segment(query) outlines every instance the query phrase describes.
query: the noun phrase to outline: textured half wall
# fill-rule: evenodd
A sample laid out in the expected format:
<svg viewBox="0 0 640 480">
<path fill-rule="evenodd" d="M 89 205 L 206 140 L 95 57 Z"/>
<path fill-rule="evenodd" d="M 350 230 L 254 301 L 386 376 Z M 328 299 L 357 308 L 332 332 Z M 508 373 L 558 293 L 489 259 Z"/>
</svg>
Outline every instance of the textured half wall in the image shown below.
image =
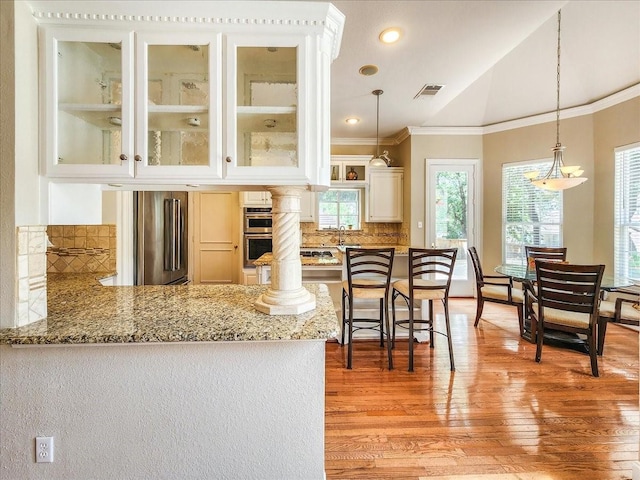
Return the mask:
<svg viewBox="0 0 640 480">
<path fill-rule="evenodd" d="M 105 345 L 14 348 L 0 345 L 1 405 L 0 478 L 61 479 L 186 479 L 323 479 L 324 472 L 324 340 L 310 341 Z M 49 464 L 35 463 L 34 440 L 35 436 L 54 436 L 55 462 Z"/>
</svg>

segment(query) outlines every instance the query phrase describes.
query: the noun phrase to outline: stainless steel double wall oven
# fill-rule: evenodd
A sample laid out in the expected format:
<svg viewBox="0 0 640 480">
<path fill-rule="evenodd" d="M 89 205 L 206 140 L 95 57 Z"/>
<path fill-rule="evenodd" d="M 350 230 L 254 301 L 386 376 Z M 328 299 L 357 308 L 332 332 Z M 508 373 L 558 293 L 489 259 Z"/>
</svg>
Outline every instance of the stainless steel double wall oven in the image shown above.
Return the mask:
<svg viewBox="0 0 640 480">
<path fill-rule="evenodd" d="M 244 246 L 244 267 L 254 267 L 253 262 L 265 253 L 272 252 L 272 213 L 270 207 L 245 207 L 243 218 Z"/>
</svg>

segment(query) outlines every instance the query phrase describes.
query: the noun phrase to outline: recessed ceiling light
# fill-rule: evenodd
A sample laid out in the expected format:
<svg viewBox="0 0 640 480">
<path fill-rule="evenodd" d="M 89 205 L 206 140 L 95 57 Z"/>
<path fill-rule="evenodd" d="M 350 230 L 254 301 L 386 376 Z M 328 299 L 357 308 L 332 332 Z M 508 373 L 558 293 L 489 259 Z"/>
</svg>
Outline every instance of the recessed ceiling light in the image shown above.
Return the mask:
<svg viewBox="0 0 640 480">
<path fill-rule="evenodd" d="M 389 44 L 398 41 L 401 35 L 401 31 L 398 27 L 393 27 L 384 30 L 380 33 L 379 38 L 381 42 Z"/>
<path fill-rule="evenodd" d="M 377 66 L 368 64 L 361 67 L 360 66 L 359 72 L 360 74 L 365 76 L 369 76 L 377 74 L 379 70 Z"/>
<path fill-rule="evenodd" d="M 346 119 L 345 122 L 350 125 L 354 125 L 358 123 L 359 123 L 360 119 L 356 117 L 350 117 Z"/>
</svg>

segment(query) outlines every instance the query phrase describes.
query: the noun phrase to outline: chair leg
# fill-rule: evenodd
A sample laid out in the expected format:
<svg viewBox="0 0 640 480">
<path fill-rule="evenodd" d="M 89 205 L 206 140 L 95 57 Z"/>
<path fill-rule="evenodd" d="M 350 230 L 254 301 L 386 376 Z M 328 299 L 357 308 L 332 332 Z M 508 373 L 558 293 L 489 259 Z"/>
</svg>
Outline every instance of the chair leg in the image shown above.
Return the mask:
<svg viewBox="0 0 640 480">
<path fill-rule="evenodd" d="M 522 337 L 524 333 L 524 303 L 521 305 L 516 304 L 518 316 L 520 335 Z"/>
<path fill-rule="evenodd" d="M 598 353 L 596 348 L 596 344 L 595 325 L 591 330 L 591 332 L 588 336 L 589 352 L 591 363 L 591 367 L 592 373 L 594 377 L 599 377 L 599 374 L 597 362 L 597 355 Z"/>
<path fill-rule="evenodd" d="M 352 364 L 353 342 L 353 303 L 353 299 L 349 298 L 349 339 L 348 352 L 347 369 L 352 369 Z"/>
<path fill-rule="evenodd" d="M 484 301 L 485 300 L 481 297 L 483 296 L 478 296 L 477 303 L 477 309 L 476 316 L 474 324 L 474 327 L 477 327 L 483 311 Z"/>
<path fill-rule="evenodd" d="M 386 328 L 387 336 L 386 334 L 386 338 L 388 358 L 389 370 L 393 369 L 392 347 L 390 336 L 389 310 L 388 301 L 388 297 L 385 297 L 384 302 L 384 308 Z"/>
<path fill-rule="evenodd" d="M 383 309 L 384 303 L 385 305 L 384 299 L 381 298 L 379 302 L 379 321 L 380 327 L 379 325 L 380 335 L 380 347 L 384 347 L 384 332 L 383 325 L 384 313 Z"/>
<path fill-rule="evenodd" d="M 392 334 L 391 338 L 392 344 L 392 349 L 396 348 L 395 347 L 396 322 L 396 315 L 395 302 L 398 295 L 397 291 L 394 289 L 392 293 L 391 307 L 392 311 Z"/>
<path fill-rule="evenodd" d="M 428 303 L 429 305 L 428 309 L 429 313 L 430 335 L 430 348 L 434 348 L 434 341 L 435 337 L 434 332 L 435 322 L 433 305 L 433 301 L 429 299 Z"/>
<path fill-rule="evenodd" d="M 342 292 L 342 304 L 341 302 L 342 308 L 342 319 L 341 340 L 341 346 L 345 345 L 344 344 L 345 331 L 346 319 L 346 304 L 345 300 L 346 298 L 346 294 L 344 290 Z"/>
<path fill-rule="evenodd" d="M 532 315 L 530 315 L 530 329 L 531 335 L 530 343 L 535 343 L 537 342 L 538 330 L 538 323 L 537 318 Z"/>
<path fill-rule="evenodd" d="M 541 361 L 542 345 L 543 341 L 542 322 L 536 322 L 536 328 L 539 331 L 535 332 L 536 340 L 536 352 L 535 361 L 539 363 Z M 534 322 L 532 317 L 531 327 L 532 331 L 531 332 L 532 338 L 534 337 L 534 333 L 533 326 Z"/>
<path fill-rule="evenodd" d="M 407 302 L 409 306 L 409 337 L 408 341 L 409 347 L 409 362 L 408 371 L 413 373 L 414 369 L 413 359 L 414 341 L 413 335 L 414 331 L 414 313 L 413 304 L 410 298 Z"/>
<path fill-rule="evenodd" d="M 450 370 L 455 371 L 453 351 L 451 333 L 449 313 L 448 298 L 445 298 L 443 301 L 445 317 L 445 323 L 446 327 L 448 344 L 450 361 Z"/>
<path fill-rule="evenodd" d="M 597 335 L 598 341 L 598 345 L 597 349 L 598 355 L 603 356 L 603 351 L 605 338 L 608 322 L 607 318 L 599 317 L 598 322 L 598 331 Z"/>
</svg>

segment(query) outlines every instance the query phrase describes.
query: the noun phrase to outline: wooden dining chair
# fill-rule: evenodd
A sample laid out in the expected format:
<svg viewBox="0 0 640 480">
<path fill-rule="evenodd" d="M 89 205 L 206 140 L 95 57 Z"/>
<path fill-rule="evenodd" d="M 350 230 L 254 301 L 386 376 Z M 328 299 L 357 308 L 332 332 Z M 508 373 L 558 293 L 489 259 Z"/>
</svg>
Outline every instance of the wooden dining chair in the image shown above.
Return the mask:
<svg viewBox="0 0 640 480">
<path fill-rule="evenodd" d="M 610 293 L 606 300 L 601 301 L 599 310 L 598 329 L 598 354 L 603 355 L 605 337 L 608 323 L 616 323 L 625 325 L 640 326 L 640 287 L 627 287 L 618 289 Z"/>
<path fill-rule="evenodd" d="M 566 261 L 567 251 L 567 247 L 552 247 L 530 246 L 525 246 L 525 253 L 527 260 L 532 259 L 541 259 L 559 261 Z"/>
<path fill-rule="evenodd" d="M 535 269 L 535 260 L 538 259 L 560 262 L 566 262 L 567 247 L 553 247 L 531 246 L 525 246 L 525 254 L 528 268 Z M 523 282 L 524 308 L 524 317 L 530 320 L 530 316 L 531 305 L 534 303 L 537 296 L 537 287 L 535 282 Z M 535 344 L 536 338 L 536 329 L 532 327 L 531 336 L 531 342 Z"/>
<path fill-rule="evenodd" d="M 409 265 L 408 278 L 395 281 L 393 285 L 392 296 L 392 317 L 393 323 L 392 344 L 395 348 L 395 337 L 396 327 L 408 329 L 409 362 L 408 371 L 412 372 L 414 368 L 413 356 L 415 331 L 428 331 L 430 335 L 430 347 L 434 349 L 434 332 L 447 337 L 450 361 L 450 370 L 455 371 L 449 314 L 449 306 L 448 302 L 450 285 L 457 253 L 457 249 L 426 249 L 410 248 L 408 259 Z M 435 330 L 435 321 L 433 307 L 433 300 L 441 300 L 444 307 L 445 327 L 446 333 Z M 397 319 L 395 304 L 397 297 L 401 297 L 406 303 L 408 310 L 408 319 Z M 428 319 L 415 318 L 416 302 L 428 301 Z"/>
<path fill-rule="evenodd" d="M 545 330 L 554 330 L 586 335 L 593 376 L 598 377 L 597 352 L 596 341 L 601 282 L 605 265 L 583 265 L 567 264 L 542 260 L 535 260 L 538 296 L 532 307 L 532 329 L 535 321 L 537 332 L 536 362 L 541 362 L 543 339 Z"/>
<path fill-rule="evenodd" d="M 522 290 L 513 286 L 513 282 L 512 278 L 502 275 L 484 275 L 480 260 L 475 246 L 468 249 L 474 269 L 476 281 L 476 285 L 477 307 L 474 327 L 477 327 L 482 314 L 485 301 L 508 305 L 516 306 L 517 310 L 520 332 L 521 337 L 524 333 L 524 298 Z"/>
<path fill-rule="evenodd" d="M 347 271 L 347 280 L 343 281 L 342 300 L 342 323 L 341 344 L 344 345 L 345 330 L 348 326 L 348 343 L 347 368 L 352 370 L 353 344 L 353 332 L 360 330 L 375 330 L 380 332 L 380 346 L 384 347 L 384 341 L 386 337 L 389 370 L 393 369 L 393 363 L 390 338 L 389 304 L 391 279 L 395 248 L 346 248 L 345 252 Z M 368 300 L 378 300 L 379 315 L 377 319 L 354 317 L 354 305 L 356 301 L 364 302 Z"/>
</svg>

